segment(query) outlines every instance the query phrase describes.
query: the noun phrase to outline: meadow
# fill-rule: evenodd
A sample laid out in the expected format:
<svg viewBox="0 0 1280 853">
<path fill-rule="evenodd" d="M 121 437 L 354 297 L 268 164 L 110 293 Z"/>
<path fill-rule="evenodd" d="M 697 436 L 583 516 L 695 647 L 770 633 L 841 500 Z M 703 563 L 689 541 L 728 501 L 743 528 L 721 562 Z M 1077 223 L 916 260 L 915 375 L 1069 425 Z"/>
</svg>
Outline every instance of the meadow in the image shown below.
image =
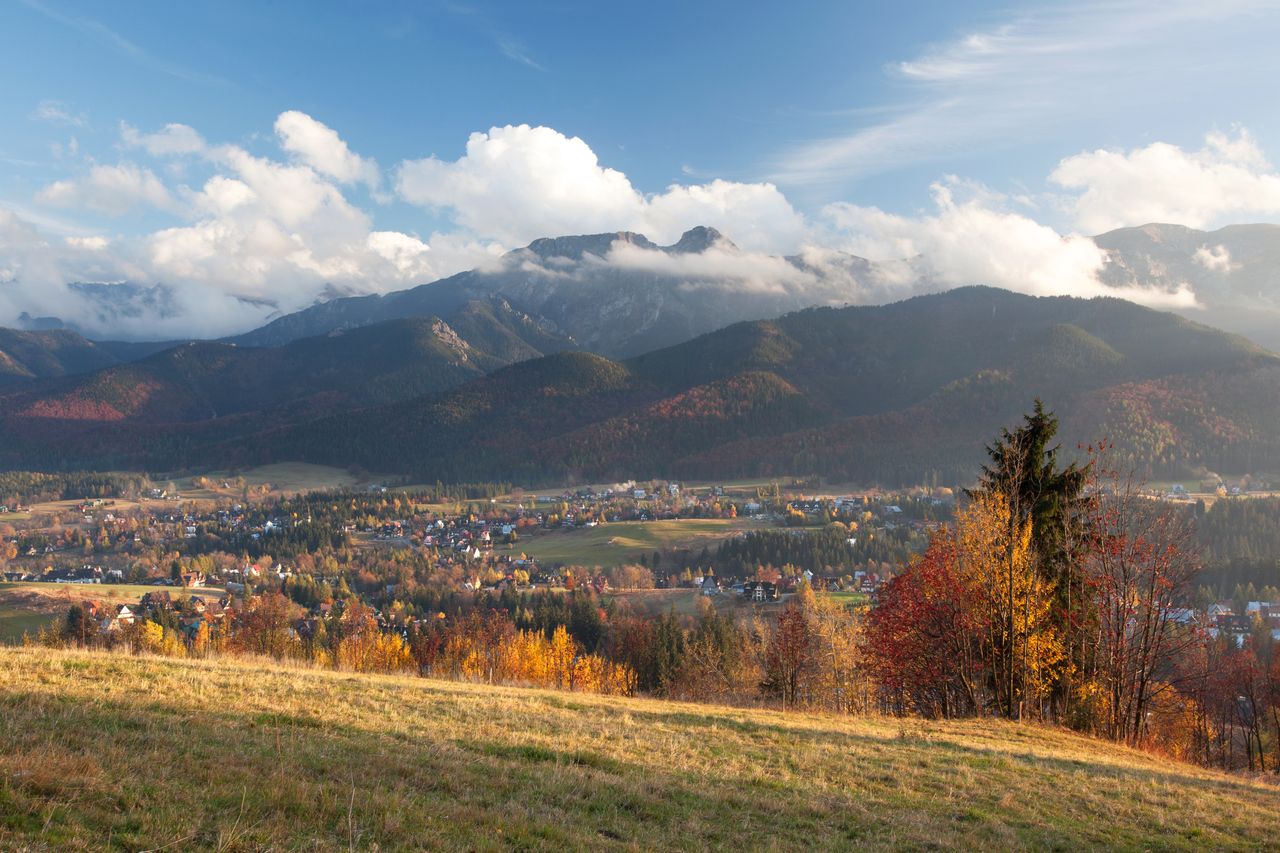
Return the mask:
<svg viewBox="0 0 1280 853">
<path fill-rule="evenodd" d="M 541 562 L 585 566 L 608 567 L 637 562 L 641 556 L 672 549 L 700 550 L 704 547 L 714 548 L 721 541 L 759 526 L 756 521 L 740 519 L 675 519 L 641 522 L 618 522 L 531 535 L 523 539 L 516 548 Z"/>
<path fill-rule="evenodd" d="M 240 499 L 241 490 L 233 487 L 222 488 L 221 483 L 240 476 L 251 491 L 269 487 L 269 493 L 276 496 L 296 494 L 311 491 L 350 488 L 359 486 L 367 482 L 345 469 L 322 465 L 298 462 L 281 462 L 264 465 L 234 473 L 223 471 L 210 472 L 204 475 L 214 485 L 209 488 L 194 488 L 190 478 L 177 479 L 174 484 L 185 500 L 208 501 L 223 498 Z M 157 483 L 163 485 L 164 479 L 157 479 Z"/>
<path fill-rule="evenodd" d="M 1273 846 L 1280 788 L 1270 782 L 1198 768 L 1048 728 L 986 720 L 947 722 L 809 715 L 300 669 L 244 660 L 186 661 L 79 651 L 14 648 L 0 650 L 0 849 L 47 850 L 147 849 L 276 850 L 327 849 L 839 849 L 1247 849 Z"/>
<path fill-rule="evenodd" d="M 93 600 L 105 605 L 136 604 L 141 596 L 149 592 L 167 591 L 174 595 L 202 595 L 218 597 L 226 593 L 223 588 L 185 588 L 131 584 L 99 584 L 9 583 L 0 582 L 0 645 L 20 643 L 25 633 L 34 636 L 39 629 L 63 618 L 72 604 Z"/>
</svg>

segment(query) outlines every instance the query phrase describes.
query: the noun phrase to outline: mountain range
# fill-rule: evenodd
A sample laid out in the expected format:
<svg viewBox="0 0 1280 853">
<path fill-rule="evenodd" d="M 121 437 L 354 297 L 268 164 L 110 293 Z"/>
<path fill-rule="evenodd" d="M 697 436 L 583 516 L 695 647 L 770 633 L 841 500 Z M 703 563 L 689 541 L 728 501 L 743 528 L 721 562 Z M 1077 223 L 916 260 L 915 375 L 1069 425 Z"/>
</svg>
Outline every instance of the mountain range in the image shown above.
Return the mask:
<svg viewBox="0 0 1280 853">
<path fill-rule="evenodd" d="M 1120 286 L 1148 286 L 1171 292 L 1184 285 L 1194 294 L 1200 307 L 1185 309 L 1184 316 L 1243 335 L 1271 349 L 1280 351 L 1280 225 L 1261 224 L 1231 225 L 1209 233 L 1177 225 L 1155 224 L 1117 230 L 1093 238 L 1108 254 L 1108 262 L 1100 277 L 1105 283 Z"/>
<path fill-rule="evenodd" d="M 460 305 L 475 299 L 504 298 L 560 334 L 574 339 L 583 348 L 611 357 L 625 357 L 680 342 L 740 320 L 769 318 L 811 306 L 849 302 L 859 279 L 870 282 L 878 275 L 874 264 L 851 255 L 835 254 L 817 268 L 800 256 L 779 258 L 747 254 L 713 228 L 700 227 L 689 230 L 674 244 L 660 247 L 641 234 L 626 232 L 541 239 L 494 261 L 491 265 L 403 291 L 380 295 L 338 297 L 277 319 L 256 330 L 226 340 L 240 345 L 275 346 L 303 337 L 410 316 L 447 316 Z"/>
<path fill-rule="evenodd" d="M 278 317 L 261 327 L 220 341 L 247 346 L 280 346 L 291 341 L 394 319 L 435 315 L 449 322 L 467 304 L 501 299 L 552 337 L 573 339 L 581 348 L 618 359 L 678 343 L 741 320 L 767 319 L 815 305 L 877 304 L 944 288 L 929 277 L 927 259 L 911 258 L 879 263 L 842 252 L 811 250 L 796 256 L 776 257 L 742 251 L 716 229 L 698 226 L 669 246 L 658 246 L 640 233 L 624 232 L 541 239 L 476 269 L 402 291 L 355 296 L 334 294 L 310 307 Z M 1099 276 L 1107 286 L 1190 293 L 1197 304 L 1177 310 L 1190 319 L 1241 334 L 1271 349 L 1280 351 L 1280 225 L 1236 225 L 1209 232 L 1173 225 L 1154 224 L 1108 232 L 1092 239 L 1107 255 Z M 179 343 L 87 341 L 54 318 L 23 318 L 23 332 L 34 333 L 17 353 L 12 333 L 0 336 L 0 383 L 73 373 L 140 358 Z M 77 297 L 91 300 L 104 324 L 113 317 L 168 316 L 174 309 L 163 285 L 148 287 L 124 284 L 73 284 Z M 41 341 L 47 341 L 47 354 L 39 353 Z"/>
<path fill-rule="evenodd" d="M 515 480 L 526 484 L 655 476 L 698 478 L 818 473 L 831 478 L 883 483 L 962 482 L 981 458 L 983 442 L 1040 398 L 1061 413 L 1070 440 L 1114 439 L 1116 460 L 1150 474 L 1179 475 L 1202 469 L 1237 473 L 1280 472 L 1280 357 L 1238 336 L 1116 299 L 1039 298 L 974 286 L 877 307 L 810 308 L 769 320 L 745 321 L 619 361 L 585 351 L 495 295 L 463 304 L 447 321 L 438 316 L 390 320 L 264 348 L 221 343 L 188 344 L 83 375 L 34 380 L 0 393 L 0 464 L 7 467 L 196 469 L 290 459 L 352 466 L 419 480 Z"/>
</svg>

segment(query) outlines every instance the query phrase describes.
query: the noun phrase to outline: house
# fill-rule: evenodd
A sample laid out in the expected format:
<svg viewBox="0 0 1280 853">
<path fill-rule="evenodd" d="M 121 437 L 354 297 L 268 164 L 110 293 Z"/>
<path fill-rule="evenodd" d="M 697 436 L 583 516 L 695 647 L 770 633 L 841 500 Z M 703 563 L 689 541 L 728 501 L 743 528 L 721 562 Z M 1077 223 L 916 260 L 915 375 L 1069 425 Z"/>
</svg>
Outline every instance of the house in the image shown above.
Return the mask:
<svg viewBox="0 0 1280 853">
<path fill-rule="evenodd" d="M 135 622 L 137 617 L 133 610 L 128 605 L 122 604 L 116 608 L 115 613 L 104 618 L 100 623 L 101 630 L 105 633 L 117 631 Z"/>
<path fill-rule="evenodd" d="M 701 586 L 701 594 L 705 596 L 715 596 L 721 593 L 720 585 L 717 578 L 711 576 L 707 576 L 702 579 Z"/>
<path fill-rule="evenodd" d="M 1209 606 L 1208 613 L 1210 619 L 1216 623 L 1222 622 L 1230 617 L 1234 616 L 1234 606 L 1229 602 L 1219 602 Z"/>
<path fill-rule="evenodd" d="M 779 597 L 779 591 L 776 584 L 768 581 L 751 581 L 743 584 L 743 597 L 749 601 L 760 602 L 777 601 Z"/>
<path fill-rule="evenodd" d="M 81 569 L 64 569 L 58 570 L 48 575 L 47 579 L 55 583 L 70 584 L 96 584 L 101 583 L 102 573 L 100 569 L 95 567 L 86 566 Z"/>
</svg>

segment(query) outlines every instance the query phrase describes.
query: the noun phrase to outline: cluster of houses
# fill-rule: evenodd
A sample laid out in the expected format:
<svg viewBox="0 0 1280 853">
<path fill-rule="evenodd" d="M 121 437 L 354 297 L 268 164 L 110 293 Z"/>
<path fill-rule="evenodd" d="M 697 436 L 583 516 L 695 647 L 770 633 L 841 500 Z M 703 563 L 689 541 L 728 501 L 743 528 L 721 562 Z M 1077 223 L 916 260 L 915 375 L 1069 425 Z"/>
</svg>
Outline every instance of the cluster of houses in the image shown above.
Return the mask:
<svg viewBox="0 0 1280 853">
<path fill-rule="evenodd" d="M 144 593 L 137 604 L 105 604 L 91 599 L 81 604 L 101 635 L 108 636 L 121 631 L 138 622 L 148 620 L 170 623 L 189 640 L 195 638 L 201 626 L 206 624 L 214 634 L 230 624 L 234 618 L 234 599 L 229 596 L 174 596 L 167 590 Z"/>
<path fill-rule="evenodd" d="M 1242 646 L 1247 638 L 1259 624 L 1270 630 L 1272 640 L 1280 641 L 1280 603 L 1265 601 L 1247 601 L 1242 612 L 1238 612 L 1235 603 L 1224 601 L 1209 605 L 1207 616 L 1208 625 L 1207 631 L 1214 639 L 1223 634 L 1231 638 L 1236 646 Z M 1191 611 L 1180 611 L 1187 614 Z"/>
</svg>

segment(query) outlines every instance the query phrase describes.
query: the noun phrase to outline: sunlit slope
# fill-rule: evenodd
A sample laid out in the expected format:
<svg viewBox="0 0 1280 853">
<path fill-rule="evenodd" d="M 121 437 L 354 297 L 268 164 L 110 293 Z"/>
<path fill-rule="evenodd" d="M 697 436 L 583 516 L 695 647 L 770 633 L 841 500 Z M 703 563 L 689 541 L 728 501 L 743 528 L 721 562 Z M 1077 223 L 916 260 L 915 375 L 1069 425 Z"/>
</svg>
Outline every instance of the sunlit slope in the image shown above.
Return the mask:
<svg viewBox="0 0 1280 853">
<path fill-rule="evenodd" d="M 1080 848 L 1183 849 L 1265 847 L 1274 844 L 1280 788 L 1162 760 L 1049 729 L 984 721 L 945 724 L 889 719 L 847 719 L 301 670 L 233 662 L 188 662 L 36 649 L 0 651 L 0 849 L 379 849 L 776 848 Z"/>
</svg>

